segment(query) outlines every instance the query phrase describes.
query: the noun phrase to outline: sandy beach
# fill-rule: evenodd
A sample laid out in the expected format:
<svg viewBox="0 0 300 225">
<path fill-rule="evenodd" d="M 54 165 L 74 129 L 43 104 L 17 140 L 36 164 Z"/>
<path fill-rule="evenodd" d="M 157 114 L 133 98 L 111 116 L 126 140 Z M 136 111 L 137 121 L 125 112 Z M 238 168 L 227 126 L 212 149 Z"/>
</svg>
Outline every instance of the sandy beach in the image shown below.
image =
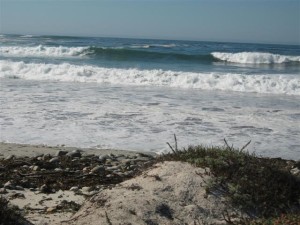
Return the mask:
<svg viewBox="0 0 300 225">
<path fill-rule="evenodd" d="M 108 154 L 114 154 L 118 155 L 119 154 L 134 155 L 138 153 L 137 151 L 123 150 L 106 149 L 84 148 L 70 147 L 62 146 L 58 146 L 36 145 L 22 144 L 8 143 L 0 142 L 0 157 L 5 158 L 11 155 L 15 155 L 17 157 L 22 157 L 26 156 L 30 157 L 43 154 L 55 154 L 58 150 L 65 151 L 71 152 L 69 151 L 79 150 L 87 154 L 103 155 Z M 154 157 L 155 153 L 147 152 L 143 152 L 143 153 L 153 155 Z"/>
<path fill-rule="evenodd" d="M 1 178 L 0 189 L 0 196 L 4 197 L 9 200 L 10 204 L 19 207 L 25 214 L 25 218 L 34 224 L 42 225 L 51 224 L 60 224 L 61 221 L 69 219 L 80 207 L 85 201 L 95 194 L 111 185 L 118 183 L 133 176 L 133 174 L 139 170 L 138 167 L 154 158 L 155 154 L 149 152 L 150 158 L 145 158 L 146 154 L 133 151 L 104 149 L 85 149 L 73 147 L 57 146 L 34 145 L 7 143 L 0 143 Z M 65 168 L 61 164 L 63 159 L 69 159 L 69 166 L 74 166 L 71 169 Z M 57 185 L 62 182 L 67 184 L 58 187 Z M 99 180 L 92 177 L 99 175 Z M 67 176 L 72 172 L 70 176 L 74 177 L 74 179 Z M 105 173 L 99 174 L 101 169 Z M 83 177 L 82 180 L 75 177 Z M 85 175 L 90 178 L 84 179 Z M 58 164 L 56 160 L 61 160 Z M 85 160 L 83 163 L 79 160 Z M 58 154 L 66 154 L 61 156 Z M 4 177 L 10 176 L 10 178 Z"/>
</svg>

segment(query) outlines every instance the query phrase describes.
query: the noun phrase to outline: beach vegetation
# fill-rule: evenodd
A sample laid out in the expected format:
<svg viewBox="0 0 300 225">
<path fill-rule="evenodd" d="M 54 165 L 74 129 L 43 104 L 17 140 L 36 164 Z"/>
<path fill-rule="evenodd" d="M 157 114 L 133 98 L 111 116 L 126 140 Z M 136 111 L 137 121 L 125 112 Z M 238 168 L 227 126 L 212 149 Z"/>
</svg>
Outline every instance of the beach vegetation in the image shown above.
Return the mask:
<svg viewBox="0 0 300 225">
<path fill-rule="evenodd" d="M 228 203 L 239 209 L 246 214 L 248 219 L 244 219 L 245 224 L 250 224 L 250 220 L 254 224 L 253 219 L 262 218 L 270 221 L 299 220 L 300 218 L 298 215 L 300 211 L 300 179 L 290 171 L 297 166 L 297 162 L 290 160 L 286 160 L 279 158 L 267 158 L 258 156 L 245 150 L 249 143 L 243 147 L 239 149 L 229 145 L 226 140 L 224 146 L 205 146 L 201 145 L 178 149 L 175 135 L 175 145 L 168 144 L 172 151 L 161 156 L 159 160 L 163 161 L 167 161 L 171 160 L 188 162 L 198 167 L 207 168 L 207 172 L 212 178 L 206 188 L 208 194 L 222 195 L 226 199 Z M 224 213 L 224 217 L 228 223 L 232 222 L 229 214 Z M 274 223 L 271 224 L 284 224 L 280 222 Z M 269 224 L 266 221 L 262 224 Z"/>
</svg>

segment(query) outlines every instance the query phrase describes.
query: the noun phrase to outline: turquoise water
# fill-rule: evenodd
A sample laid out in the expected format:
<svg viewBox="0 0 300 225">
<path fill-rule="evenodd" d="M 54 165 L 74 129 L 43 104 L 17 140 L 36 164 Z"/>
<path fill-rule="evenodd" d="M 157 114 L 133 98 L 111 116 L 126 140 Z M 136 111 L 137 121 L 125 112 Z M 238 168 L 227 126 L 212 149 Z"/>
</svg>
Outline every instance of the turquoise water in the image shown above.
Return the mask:
<svg viewBox="0 0 300 225">
<path fill-rule="evenodd" d="M 161 40 L 75 37 L 16 35 L 0 35 L 0 61 L 1 101 L 2 109 L 0 113 L 1 141 L 38 144 L 65 144 L 71 146 L 128 149 L 162 152 L 167 150 L 166 141 L 171 141 L 175 132 L 182 146 L 190 144 L 221 144 L 224 137 L 239 147 L 251 139 L 250 149 L 266 156 L 278 156 L 288 158 L 300 157 L 300 46 L 208 42 Z"/>
</svg>

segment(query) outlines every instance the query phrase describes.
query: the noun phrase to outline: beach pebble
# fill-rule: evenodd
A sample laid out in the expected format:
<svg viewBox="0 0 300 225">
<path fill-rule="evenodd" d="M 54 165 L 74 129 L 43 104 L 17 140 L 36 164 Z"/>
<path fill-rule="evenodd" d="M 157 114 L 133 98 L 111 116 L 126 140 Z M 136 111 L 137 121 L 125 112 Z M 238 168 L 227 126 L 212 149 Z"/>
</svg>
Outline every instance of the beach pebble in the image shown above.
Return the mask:
<svg viewBox="0 0 300 225">
<path fill-rule="evenodd" d="M 86 173 L 87 172 L 89 171 L 89 167 L 85 167 L 81 170 Z"/>
<path fill-rule="evenodd" d="M 54 213 L 56 211 L 56 207 L 48 207 L 46 211 L 48 214 Z"/>
<path fill-rule="evenodd" d="M 112 171 L 120 169 L 120 166 L 113 166 L 111 167 L 107 167 L 106 169 L 110 171 Z"/>
<path fill-rule="evenodd" d="M 0 194 L 4 194 L 8 193 L 6 189 L 7 188 L 0 188 Z"/>
<path fill-rule="evenodd" d="M 105 168 L 102 166 L 98 166 L 94 167 L 91 171 L 93 173 L 100 173 L 105 171 Z"/>
<path fill-rule="evenodd" d="M 4 159 L 6 160 L 10 160 L 15 158 L 15 155 L 9 155 L 9 156 Z"/>
<path fill-rule="evenodd" d="M 9 181 L 4 184 L 4 188 L 9 189 L 13 189 L 16 187 L 11 183 L 13 182 Z"/>
<path fill-rule="evenodd" d="M 63 169 L 59 168 L 55 168 L 54 171 L 59 172 L 63 171 Z"/>
<path fill-rule="evenodd" d="M 72 187 L 68 190 L 76 192 L 80 190 L 79 189 L 77 186 L 74 186 Z"/>
<path fill-rule="evenodd" d="M 23 191 L 25 189 L 21 186 L 16 186 L 15 185 L 14 190 L 18 190 Z"/>
<path fill-rule="evenodd" d="M 91 187 L 82 187 L 81 190 L 83 192 L 90 192 L 91 191 Z"/>
<path fill-rule="evenodd" d="M 51 163 L 58 163 L 59 161 L 60 160 L 56 157 L 53 158 L 48 161 Z"/>
<path fill-rule="evenodd" d="M 62 150 L 58 150 L 55 155 L 55 156 L 59 157 L 57 156 L 62 156 L 67 154 L 69 152 Z"/>
<path fill-rule="evenodd" d="M 40 169 L 40 167 L 39 166 L 35 166 L 31 169 L 34 171 L 39 171 Z"/>
<path fill-rule="evenodd" d="M 99 160 L 100 162 L 104 162 L 108 159 L 110 159 L 110 156 L 106 155 L 101 155 L 100 157 L 99 155 Z"/>
<path fill-rule="evenodd" d="M 292 174 L 298 176 L 296 175 L 300 175 L 300 170 L 296 167 L 294 168 L 290 171 Z"/>
<path fill-rule="evenodd" d="M 66 154 L 66 155 L 72 158 L 78 157 L 79 159 L 81 156 L 81 152 L 79 150 L 75 150 L 73 151 Z"/>
<path fill-rule="evenodd" d="M 51 159 L 53 157 L 49 154 L 46 154 L 41 158 L 45 161 L 47 161 Z"/>
<path fill-rule="evenodd" d="M 39 188 L 40 192 L 45 193 L 51 193 L 54 191 L 49 188 L 51 187 L 49 187 L 45 184 L 43 185 Z"/>
</svg>

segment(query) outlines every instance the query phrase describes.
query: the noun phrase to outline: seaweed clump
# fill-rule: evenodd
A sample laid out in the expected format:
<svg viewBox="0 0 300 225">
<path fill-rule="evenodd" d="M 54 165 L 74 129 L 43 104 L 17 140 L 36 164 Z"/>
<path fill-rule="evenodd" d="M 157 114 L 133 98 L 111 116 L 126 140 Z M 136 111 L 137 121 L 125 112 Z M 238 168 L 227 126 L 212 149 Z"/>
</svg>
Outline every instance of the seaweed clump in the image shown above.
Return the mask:
<svg viewBox="0 0 300 225">
<path fill-rule="evenodd" d="M 8 204 L 8 200 L 2 197 L 0 197 L 0 225 L 31 225 L 33 224 L 29 222 L 25 219 L 24 219 L 19 210 L 17 207 L 10 207 Z"/>
<path fill-rule="evenodd" d="M 212 176 L 212 182 L 208 185 L 206 189 L 208 193 L 220 193 L 225 196 L 229 203 L 243 211 L 252 218 L 280 218 L 281 214 L 299 213 L 300 195 L 300 183 L 299 178 L 291 173 L 291 169 L 297 166 L 297 162 L 290 160 L 284 160 L 280 158 L 268 158 L 258 157 L 254 154 L 244 151 L 245 148 L 249 143 L 241 149 L 236 149 L 228 145 L 226 141 L 224 146 L 219 147 L 191 146 L 178 151 L 176 136 L 175 137 L 175 148 L 168 144 L 173 151 L 160 157 L 160 161 L 181 161 L 188 162 L 198 167 L 208 168 Z M 298 215 L 297 219 L 300 219 Z"/>
</svg>

